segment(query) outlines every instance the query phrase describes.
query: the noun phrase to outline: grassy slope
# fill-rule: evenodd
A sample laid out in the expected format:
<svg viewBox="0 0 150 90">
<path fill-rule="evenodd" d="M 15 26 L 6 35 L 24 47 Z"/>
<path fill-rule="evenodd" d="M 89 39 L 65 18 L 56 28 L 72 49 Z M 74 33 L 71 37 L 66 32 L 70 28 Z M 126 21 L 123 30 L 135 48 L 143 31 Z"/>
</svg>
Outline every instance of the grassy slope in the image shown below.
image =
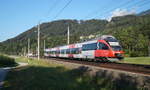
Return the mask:
<svg viewBox="0 0 150 90">
<path fill-rule="evenodd" d="M 126 80 L 124 83 L 122 80 L 118 81 L 119 80 L 113 80 L 112 82 L 112 78 L 106 78 L 105 73 L 103 76 L 99 77 L 100 76 L 91 77 L 86 74 L 86 70 L 74 69 L 70 69 L 66 68 L 62 65 L 52 63 L 45 61 L 40 60 L 40 61 L 30 59 L 29 61 L 29 65 L 28 66 L 15 69 L 10 72 L 9 73 L 4 83 L 4 88 L 1 90 L 134 90 L 136 89 L 135 85 L 132 84 L 128 82 L 127 84 Z M 24 58 L 18 58 L 17 61 L 20 61 L 27 62 L 28 60 Z"/>
<path fill-rule="evenodd" d="M 150 65 L 150 57 L 131 57 L 133 58 L 129 57 L 126 57 L 123 62 L 123 63 L 127 63 L 138 64 L 145 64 Z"/>
</svg>

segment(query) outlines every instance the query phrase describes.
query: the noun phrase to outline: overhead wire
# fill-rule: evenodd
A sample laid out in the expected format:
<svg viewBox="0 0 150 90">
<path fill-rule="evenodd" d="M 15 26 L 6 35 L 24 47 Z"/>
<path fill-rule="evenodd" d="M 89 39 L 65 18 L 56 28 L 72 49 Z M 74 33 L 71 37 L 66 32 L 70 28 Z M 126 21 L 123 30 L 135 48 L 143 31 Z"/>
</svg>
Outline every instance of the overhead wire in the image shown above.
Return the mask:
<svg viewBox="0 0 150 90">
<path fill-rule="evenodd" d="M 41 18 L 38 22 L 40 25 L 41 21 L 44 21 L 42 20 L 47 19 L 50 13 L 54 10 L 61 0 L 55 0 L 55 2 L 51 5 L 53 6 L 50 6 L 47 12 L 47 14 L 46 12 L 44 16 L 43 14 L 43 18 Z M 59 2 L 58 3 L 58 1 L 59 1 Z"/>
<path fill-rule="evenodd" d="M 132 1 L 130 0 L 126 1 L 128 2 L 123 3 L 116 7 L 108 9 L 108 10 L 101 14 L 103 16 L 108 13 L 109 13 L 114 10 L 121 7 L 126 5 L 130 3 Z M 99 16 L 100 15 L 96 15 L 96 16 L 93 17 L 95 18 Z"/>
<path fill-rule="evenodd" d="M 104 8 L 103 9 L 103 10 L 107 8 L 103 6 L 104 7 L 100 7 L 94 11 L 87 14 L 84 18 L 84 19 L 88 19 L 87 18 L 99 13 L 100 9 Z M 111 0 L 110 3 L 113 1 L 114 0 Z"/>
<path fill-rule="evenodd" d="M 65 5 L 56 15 L 53 19 L 53 20 L 57 18 L 64 10 L 73 0 L 69 0 Z"/>
<path fill-rule="evenodd" d="M 59 0 L 59 1 L 58 3 L 58 0 L 55 0 L 54 4 L 50 7 L 48 11 L 45 15 L 45 17 L 49 17 L 48 16 L 55 8 L 59 3 L 61 0 Z"/>
<path fill-rule="evenodd" d="M 150 1 L 146 1 L 148 2 L 145 2 L 139 5 L 140 6 L 142 6 L 150 3 Z"/>
<path fill-rule="evenodd" d="M 73 0 L 69 0 L 62 9 L 58 12 L 54 18 L 55 20 L 63 11 Z M 52 5 L 48 11 L 47 15 L 46 13 L 45 16 L 46 18 L 58 4 L 59 2 L 56 0 L 53 5 Z M 40 23 L 41 25 L 42 18 L 41 20 L 40 18 L 38 26 Z"/>
<path fill-rule="evenodd" d="M 137 1 L 139 2 L 133 3 L 129 5 L 124 6 L 124 7 L 129 8 L 130 8 L 139 4 L 144 3 L 148 0 L 144 0 L 144 2 L 141 0 Z"/>
<path fill-rule="evenodd" d="M 129 5 L 124 6 L 124 7 L 129 8 L 132 6 L 136 5 L 143 2 L 142 0 L 137 1 L 139 2 L 129 4 Z"/>
<path fill-rule="evenodd" d="M 130 5 L 130 2 L 131 0 L 128 1 L 126 3 L 122 4 L 115 8 L 113 8 L 105 12 L 105 13 L 103 13 L 103 15 L 100 16 L 104 16 L 105 14 L 109 13 L 114 10 L 120 7 L 125 7 L 128 6 L 127 8 L 130 8 L 131 7 L 131 5 L 134 6 L 135 5 L 141 4 L 143 1 L 140 1 Z M 145 1 L 144 1 L 145 2 Z M 130 7 L 129 6 L 130 6 Z M 96 16 L 97 17 L 97 16 Z"/>
<path fill-rule="evenodd" d="M 104 13 L 101 14 L 101 16 L 103 16 L 108 13 L 118 8 L 119 8 L 123 6 L 123 7 L 126 6 L 130 4 L 131 0 L 128 0 L 128 1 L 118 6 L 113 8 L 111 8 L 105 11 L 104 11 Z M 97 15 L 99 13 L 99 10 L 97 10 L 97 12 L 95 13 L 95 16 L 92 17 L 92 18 L 95 18 L 98 17 L 99 15 Z M 88 16 L 86 16 L 86 19 L 87 17 L 90 17 L 89 15 Z M 140 1 L 141 2 L 141 1 Z M 139 2 L 138 3 L 139 3 Z M 136 3 L 137 4 L 137 3 Z M 94 14 L 94 13 L 93 13 Z"/>
</svg>

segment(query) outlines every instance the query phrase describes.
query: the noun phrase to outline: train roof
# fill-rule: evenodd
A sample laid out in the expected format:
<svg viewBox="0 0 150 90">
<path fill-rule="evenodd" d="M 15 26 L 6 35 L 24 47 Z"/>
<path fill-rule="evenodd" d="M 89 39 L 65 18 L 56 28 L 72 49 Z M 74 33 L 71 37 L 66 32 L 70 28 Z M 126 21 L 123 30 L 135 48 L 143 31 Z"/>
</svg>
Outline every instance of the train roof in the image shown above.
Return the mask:
<svg viewBox="0 0 150 90">
<path fill-rule="evenodd" d="M 111 35 L 103 35 L 99 37 L 97 37 L 97 38 L 86 41 L 80 43 L 92 42 L 99 40 L 107 40 L 109 38 L 117 39 L 113 36 Z"/>
<path fill-rule="evenodd" d="M 115 39 L 115 37 L 111 35 L 103 35 L 99 37 L 98 36 L 97 40 L 105 40 L 107 38 L 111 38 Z"/>
</svg>

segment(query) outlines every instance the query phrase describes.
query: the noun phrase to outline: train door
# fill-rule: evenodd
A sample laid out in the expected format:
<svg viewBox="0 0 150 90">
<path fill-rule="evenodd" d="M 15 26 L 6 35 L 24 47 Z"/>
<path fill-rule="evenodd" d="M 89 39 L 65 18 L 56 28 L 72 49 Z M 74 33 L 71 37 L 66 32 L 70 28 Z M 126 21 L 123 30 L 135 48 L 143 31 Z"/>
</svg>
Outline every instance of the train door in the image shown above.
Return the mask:
<svg viewBox="0 0 150 90">
<path fill-rule="evenodd" d="M 95 58 L 95 51 L 97 48 L 97 43 L 91 43 L 89 44 L 83 44 L 82 49 L 82 57 L 84 58 L 88 58 L 92 59 Z"/>
<path fill-rule="evenodd" d="M 98 42 L 97 47 L 98 47 L 96 51 L 95 52 L 95 57 L 108 57 L 110 53 L 110 50 L 108 46 L 106 46 L 108 45 L 102 42 Z"/>
<path fill-rule="evenodd" d="M 81 55 L 82 48 L 82 44 L 76 44 L 75 47 L 76 47 L 75 51 L 74 58 L 82 58 L 82 53 Z"/>
</svg>

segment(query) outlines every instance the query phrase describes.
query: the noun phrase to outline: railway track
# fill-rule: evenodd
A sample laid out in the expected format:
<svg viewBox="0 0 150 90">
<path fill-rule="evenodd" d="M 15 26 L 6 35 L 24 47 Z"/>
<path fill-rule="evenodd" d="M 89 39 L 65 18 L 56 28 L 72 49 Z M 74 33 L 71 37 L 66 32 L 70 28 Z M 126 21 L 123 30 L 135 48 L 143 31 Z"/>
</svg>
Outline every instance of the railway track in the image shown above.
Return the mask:
<svg viewBox="0 0 150 90">
<path fill-rule="evenodd" d="M 79 60 L 81 61 L 78 60 L 66 59 L 50 58 L 51 60 L 55 60 L 60 61 L 74 63 L 81 64 L 93 66 L 105 68 L 118 70 L 130 72 L 142 74 L 146 75 L 150 75 L 150 65 L 144 65 L 134 64 L 120 63 L 106 62 L 108 63 L 95 62 L 87 61 L 81 60 L 83 61 Z"/>
</svg>

